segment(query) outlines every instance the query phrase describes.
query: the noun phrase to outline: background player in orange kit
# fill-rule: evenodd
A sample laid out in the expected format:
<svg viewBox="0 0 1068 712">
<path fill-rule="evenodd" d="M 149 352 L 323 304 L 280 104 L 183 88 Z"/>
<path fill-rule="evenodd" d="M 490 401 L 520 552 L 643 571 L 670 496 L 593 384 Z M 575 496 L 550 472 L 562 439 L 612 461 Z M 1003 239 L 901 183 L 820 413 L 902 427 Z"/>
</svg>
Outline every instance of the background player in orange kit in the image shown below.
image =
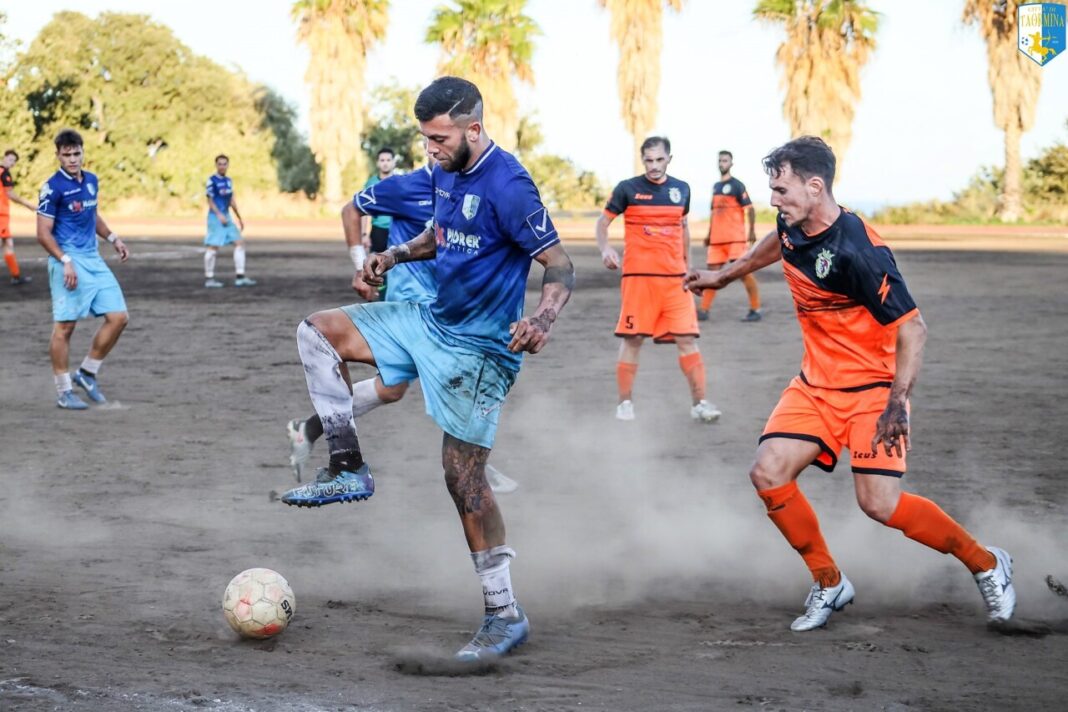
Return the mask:
<svg viewBox="0 0 1068 712">
<path fill-rule="evenodd" d="M 14 149 L 8 149 L 0 162 L 0 241 L 3 245 L 4 259 L 11 276 L 11 285 L 18 286 L 32 281 L 30 277 L 22 275 L 14 251 L 13 239 L 10 232 L 10 202 L 15 202 L 32 211 L 36 211 L 36 207 L 32 203 L 16 194 L 13 190 L 15 183 L 9 171 L 20 158 Z"/>
<path fill-rule="evenodd" d="M 621 288 L 622 296 L 621 310 L 615 333 L 623 339 L 617 365 L 618 402 L 616 416 L 619 420 L 634 420 L 632 389 L 638 366 L 640 349 L 646 337 L 653 337 L 656 343 L 676 342 L 679 352 L 679 364 L 689 384 L 692 398 L 691 418 L 704 422 L 715 422 L 722 413 L 705 400 L 705 367 L 695 340 L 699 335 L 695 305 L 680 283 L 689 269 L 690 236 L 687 219 L 690 201 L 689 184 L 667 175 L 667 167 L 671 160 L 670 143 L 667 138 L 654 136 L 645 140 L 640 148 L 645 174 L 618 183 L 596 226 L 596 237 L 606 269 L 617 270 L 621 266 L 618 252 L 608 244 L 608 227 L 617 215 L 624 214 L 625 225 Z"/>
<path fill-rule="evenodd" d="M 756 243 L 755 224 L 755 210 L 743 183 L 731 175 L 733 156 L 729 150 L 719 151 L 718 162 L 721 178 L 713 187 L 709 227 L 704 243 L 707 248 L 707 265 L 710 270 L 717 270 L 742 256 L 750 245 Z M 761 320 L 759 287 L 753 274 L 747 274 L 742 278 L 749 300 L 749 310 L 742 322 L 756 322 Z M 704 290 L 697 316 L 699 321 L 707 320 L 709 310 L 716 294 L 716 290 Z M 746 218 L 748 218 L 748 231 L 746 231 Z"/>
<path fill-rule="evenodd" d="M 772 192 L 771 205 L 779 210 L 777 228 L 738 261 L 717 272 L 697 271 L 686 276 L 690 290 L 721 289 L 733 280 L 782 259 L 784 272 L 794 298 L 804 344 L 801 373 L 785 389 L 762 434 L 750 477 L 773 522 L 805 561 L 815 582 L 806 600 L 806 611 L 790 625 L 793 631 L 805 631 L 824 626 L 831 614 L 853 601 L 854 587 L 835 563 L 821 534 L 816 514 L 796 484 L 797 477 L 810 463 L 832 472 L 842 446 L 849 447 L 857 502 L 868 516 L 931 548 L 958 558 L 972 573 L 986 605 L 989 621 L 1008 621 L 1015 607 L 1011 557 L 1002 548 L 985 547 L 932 501 L 901 490 L 900 479 L 906 471 L 906 453 L 910 448 L 909 400 L 921 363 L 927 329 L 887 246 L 861 218 L 837 205 L 831 192 L 836 164 L 833 152 L 820 138 L 805 136 L 777 148 L 763 160 Z"/>
</svg>

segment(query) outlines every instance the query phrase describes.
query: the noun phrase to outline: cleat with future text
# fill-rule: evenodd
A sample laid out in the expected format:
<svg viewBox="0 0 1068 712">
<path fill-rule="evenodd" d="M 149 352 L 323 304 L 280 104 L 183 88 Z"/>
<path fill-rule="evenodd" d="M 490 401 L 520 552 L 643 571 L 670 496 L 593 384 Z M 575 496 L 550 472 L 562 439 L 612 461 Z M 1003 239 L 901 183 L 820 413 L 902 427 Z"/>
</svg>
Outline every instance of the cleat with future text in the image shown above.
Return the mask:
<svg viewBox="0 0 1068 712">
<path fill-rule="evenodd" d="M 240 277 L 235 279 L 234 286 L 239 287 L 253 286 L 257 284 L 256 280 L 246 277 Z"/>
<path fill-rule="evenodd" d="M 207 278 L 203 287 L 208 288 L 220 288 L 224 287 L 224 283 L 220 281 L 213 278 Z"/>
<path fill-rule="evenodd" d="M 690 413 L 692 419 L 698 421 L 706 423 L 713 423 L 719 420 L 722 413 L 717 407 L 704 400 L 702 400 L 692 406 Z"/>
<path fill-rule="evenodd" d="M 95 377 L 87 374 L 80 370 L 71 374 L 72 383 L 82 388 L 93 402 L 102 404 L 108 402 L 100 389 Z"/>
<path fill-rule="evenodd" d="M 821 588 L 818 583 L 814 584 L 805 601 L 806 611 L 803 615 L 794 620 L 791 626 L 791 630 L 797 632 L 808 631 L 825 626 L 832 613 L 836 611 L 840 611 L 847 605 L 853 602 L 855 591 L 854 587 L 843 573 L 839 583 L 835 586 Z"/>
<path fill-rule="evenodd" d="M 987 609 L 987 618 L 989 622 L 1006 622 L 1012 617 L 1016 602 L 1016 596 L 1012 578 L 1012 557 L 1005 551 L 997 547 L 987 547 L 988 551 L 995 557 L 996 563 L 993 569 L 977 573 L 974 577 Z"/>
<path fill-rule="evenodd" d="M 281 501 L 288 505 L 316 507 L 337 502 L 364 501 L 374 494 L 374 481 L 366 462 L 355 472 L 343 470 L 335 475 L 326 468 L 320 468 L 315 481 L 287 491 L 281 497 Z"/>
<path fill-rule="evenodd" d="M 68 390 L 58 395 L 57 404 L 58 408 L 73 410 L 84 410 L 89 408 L 88 404 L 81 400 L 78 396 L 74 394 L 72 390 Z"/>
<path fill-rule="evenodd" d="M 615 416 L 617 420 L 628 421 L 633 421 L 635 418 L 634 410 L 632 401 L 628 400 L 624 400 L 618 404 Z"/>
<path fill-rule="evenodd" d="M 517 618 L 506 618 L 491 614 L 486 615 L 479 630 L 470 642 L 458 651 L 454 656 L 457 661 L 474 663 L 490 661 L 499 658 L 527 641 L 530 629 L 529 621 L 521 607 L 516 604 Z"/>
<path fill-rule="evenodd" d="M 290 455 L 289 460 L 297 482 L 301 482 L 304 468 L 308 461 L 314 444 L 307 438 L 305 425 L 306 421 L 295 419 L 287 422 L 286 431 L 290 446 Z"/>
<path fill-rule="evenodd" d="M 746 316 L 742 317 L 739 321 L 746 323 L 751 323 L 758 322 L 762 320 L 762 314 L 760 310 L 756 310 L 750 309 Z"/>
</svg>

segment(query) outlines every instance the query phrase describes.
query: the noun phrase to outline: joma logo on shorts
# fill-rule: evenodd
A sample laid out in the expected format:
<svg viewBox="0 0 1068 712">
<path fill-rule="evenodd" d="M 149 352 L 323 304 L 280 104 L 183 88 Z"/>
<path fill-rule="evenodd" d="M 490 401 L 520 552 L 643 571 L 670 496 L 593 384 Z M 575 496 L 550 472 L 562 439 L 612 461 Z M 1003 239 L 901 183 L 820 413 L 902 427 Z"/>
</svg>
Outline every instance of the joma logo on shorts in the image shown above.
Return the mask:
<svg viewBox="0 0 1068 712">
<path fill-rule="evenodd" d="M 469 235 L 459 231 L 449 228 L 446 232 L 446 242 L 451 246 L 473 250 L 478 251 L 481 237 L 477 235 Z"/>
</svg>

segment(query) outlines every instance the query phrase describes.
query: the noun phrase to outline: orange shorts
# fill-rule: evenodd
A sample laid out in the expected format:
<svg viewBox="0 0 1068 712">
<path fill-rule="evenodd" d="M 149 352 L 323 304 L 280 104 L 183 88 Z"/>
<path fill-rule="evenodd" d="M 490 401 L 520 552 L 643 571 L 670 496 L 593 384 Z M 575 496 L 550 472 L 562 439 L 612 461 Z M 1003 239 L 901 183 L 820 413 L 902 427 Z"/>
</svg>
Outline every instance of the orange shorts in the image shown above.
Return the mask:
<svg viewBox="0 0 1068 712">
<path fill-rule="evenodd" d="M 620 315 L 615 331 L 616 336 L 652 336 L 657 343 L 673 343 L 676 336 L 699 336 L 695 303 L 692 294 L 682 288 L 682 275 L 672 276 L 624 276 L 621 282 L 622 301 Z"/>
<path fill-rule="evenodd" d="M 738 259 L 744 255 L 748 249 L 747 242 L 743 241 L 714 244 L 709 245 L 707 252 L 707 264 L 723 264 Z"/>
<path fill-rule="evenodd" d="M 0 215 L 0 239 L 6 239 L 11 238 L 9 215 Z"/>
<path fill-rule="evenodd" d="M 881 442 L 875 455 L 870 451 L 877 421 L 885 409 L 890 392 L 888 387 L 878 386 L 858 391 L 845 391 L 813 387 L 803 382 L 800 377 L 795 377 L 784 391 L 766 425 L 760 441 L 772 438 L 788 438 L 809 441 L 818 444 L 822 451 L 812 464 L 828 472 L 833 471 L 842 447 L 848 446 L 853 473 L 886 475 L 900 477 L 906 472 L 906 456 L 887 455 Z"/>
</svg>

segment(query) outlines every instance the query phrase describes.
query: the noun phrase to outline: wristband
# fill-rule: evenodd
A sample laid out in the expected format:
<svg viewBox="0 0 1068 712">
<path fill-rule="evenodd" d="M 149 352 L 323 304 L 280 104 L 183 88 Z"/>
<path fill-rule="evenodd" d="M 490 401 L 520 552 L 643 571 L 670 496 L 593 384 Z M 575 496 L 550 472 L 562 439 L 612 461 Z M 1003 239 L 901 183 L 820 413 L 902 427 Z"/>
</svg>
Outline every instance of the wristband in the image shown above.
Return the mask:
<svg viewBox="0 0 1068 712">
<path fill-rule="evenodd" d="M 113 233 L 115 232 L 110 232 L 106 238 L 108 242 L 113 244 L 118 238 L 117 234 Z"/>
<path fill-rule="evenodd" d="M 361 245 L 353 245 L 349 250 L 350 258 L 354 266 L 357 271 L 362 271 L 363 269 L 366 258 L 366 253 L 365 248 Z"/>
<path fill-rule="evenodd" d="M 72 259 L 69 255 L 65 254 L 60 258 L 60 262 L 65 265 L 66 264 L 72 263 Z"/>
</svg>

